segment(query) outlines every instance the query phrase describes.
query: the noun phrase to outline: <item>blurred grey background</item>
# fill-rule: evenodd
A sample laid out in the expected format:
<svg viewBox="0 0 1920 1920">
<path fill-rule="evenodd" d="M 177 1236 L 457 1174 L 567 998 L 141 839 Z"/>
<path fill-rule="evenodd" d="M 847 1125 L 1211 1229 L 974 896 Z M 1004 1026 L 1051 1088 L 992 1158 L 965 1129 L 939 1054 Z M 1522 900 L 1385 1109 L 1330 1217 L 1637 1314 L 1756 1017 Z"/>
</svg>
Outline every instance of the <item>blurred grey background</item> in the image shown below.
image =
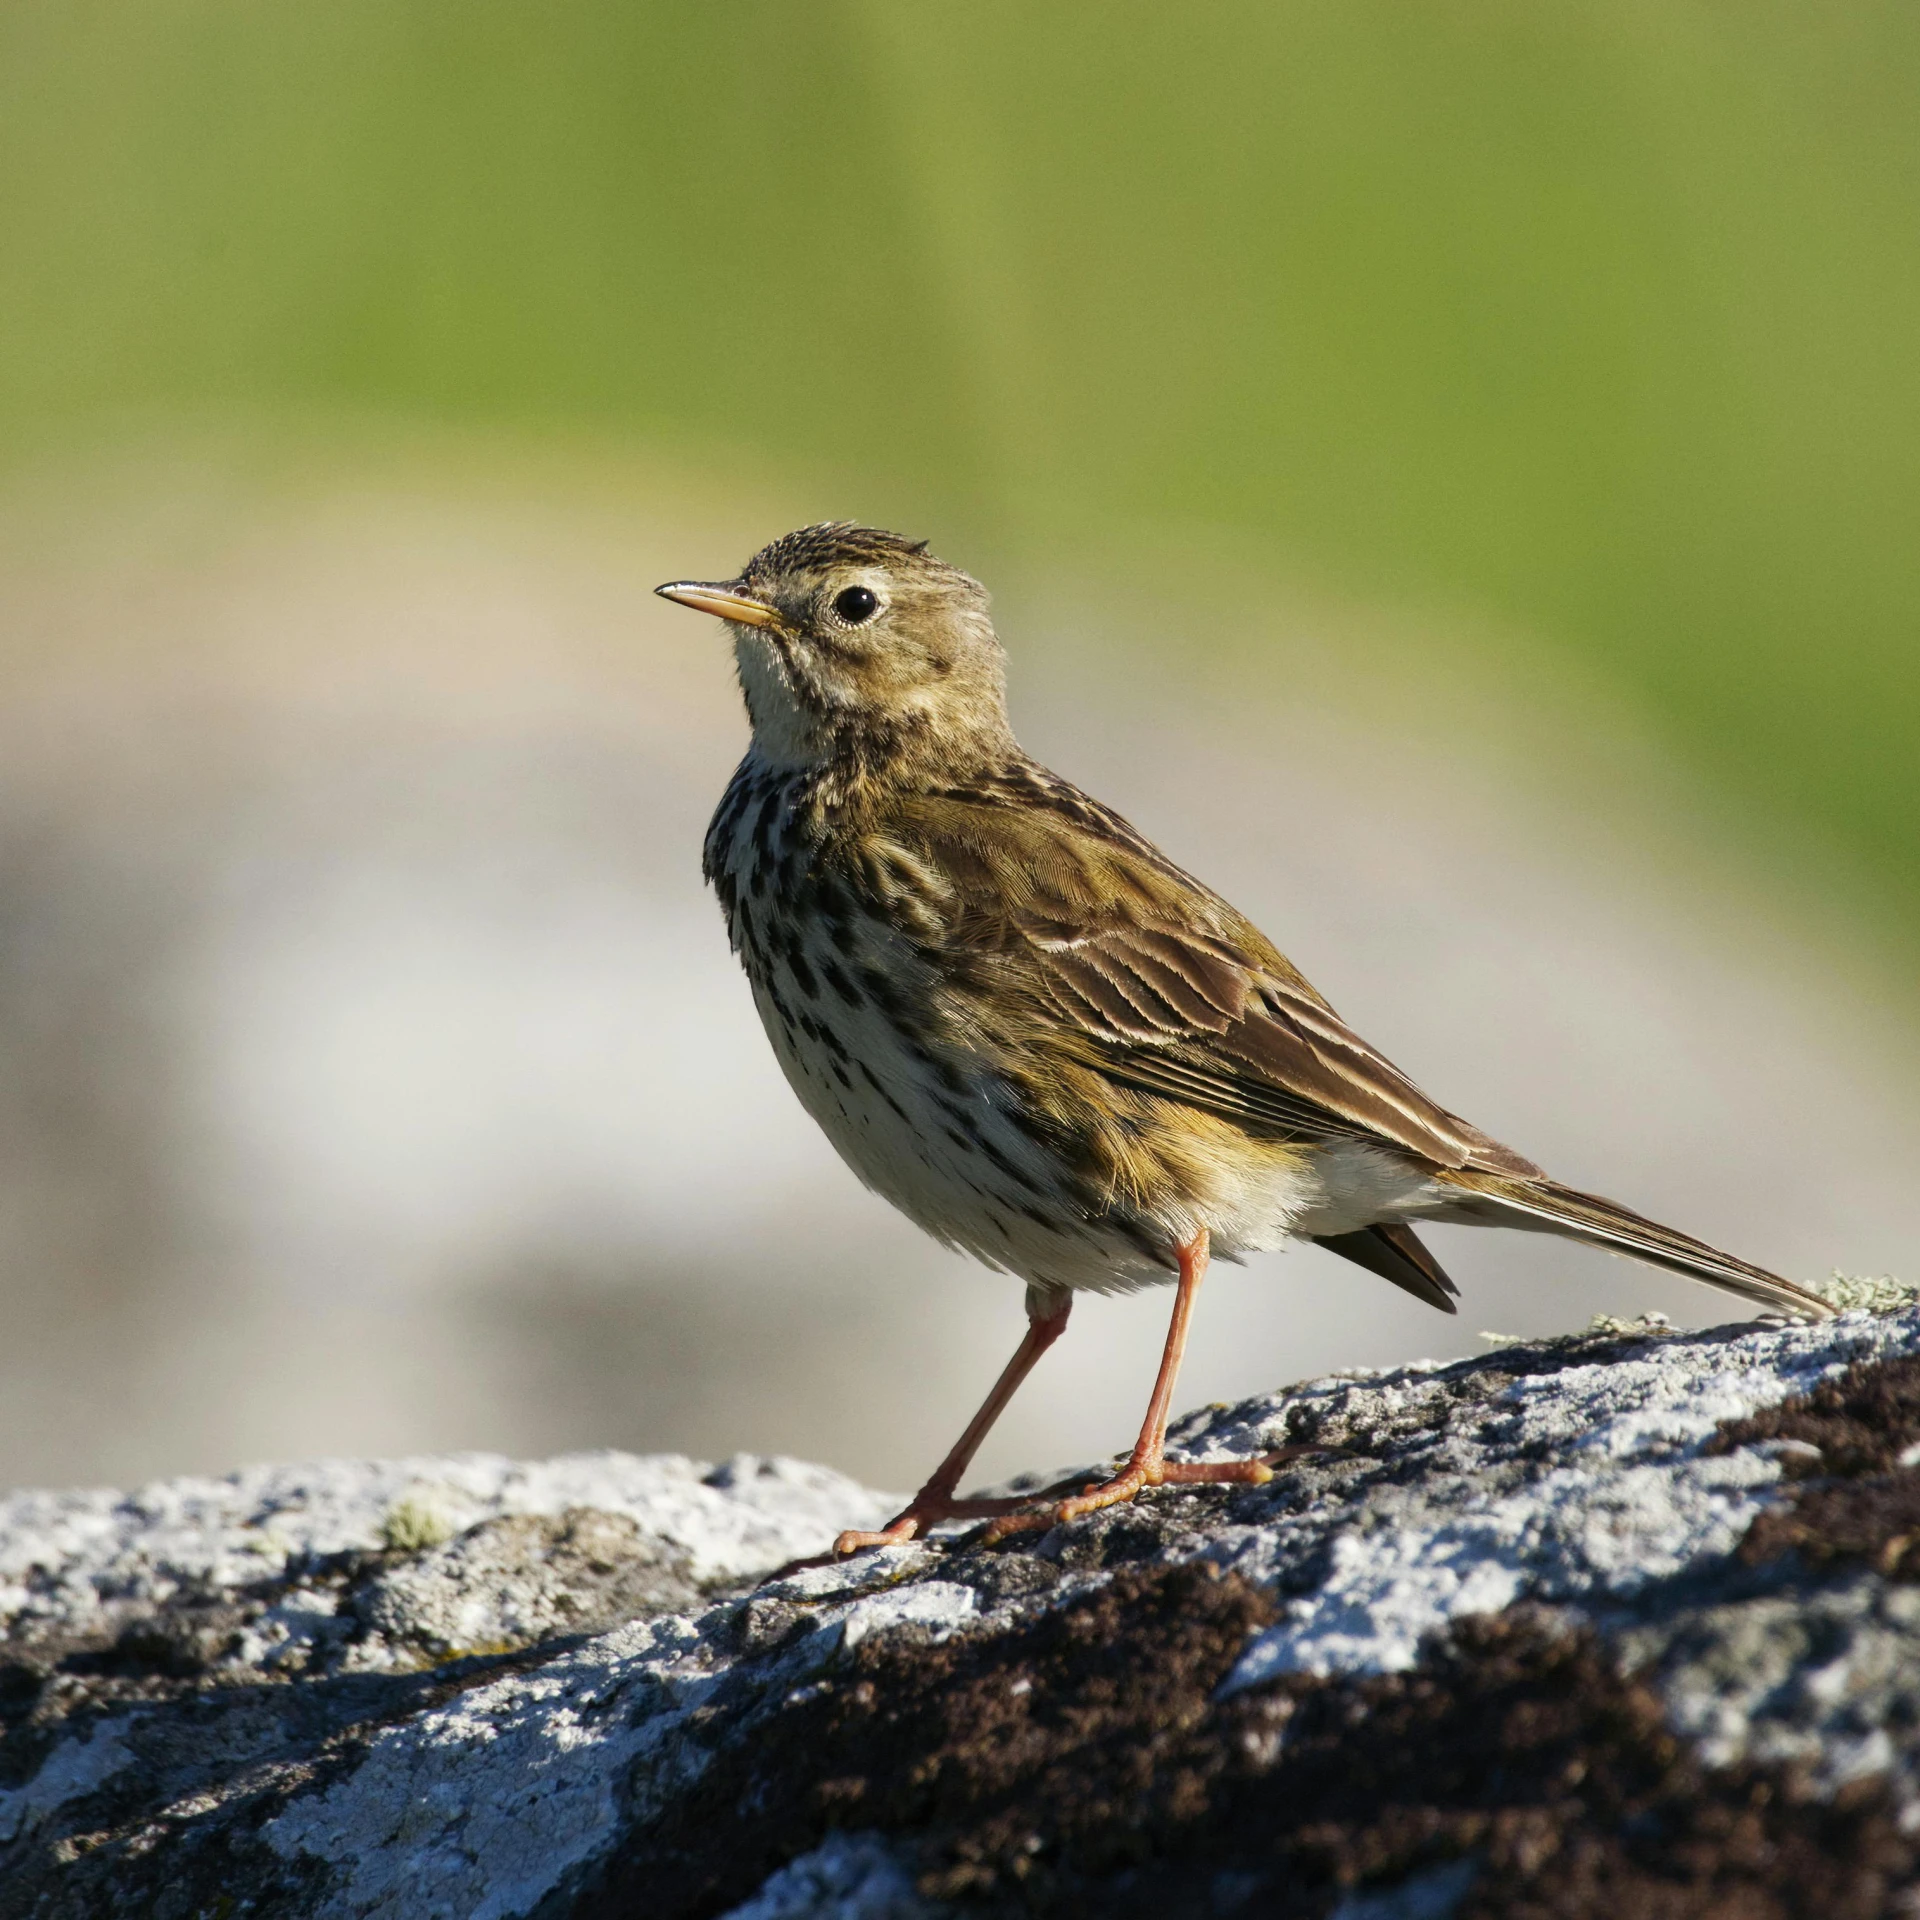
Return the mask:
<svg viewBox="0 0 1920 1920">
<path fill-rule="evenodd" d="M 146 10 L 0 10 L 0 1483 L 117 1481 L 262 1457 L 460 1447 L 792 1451 L 905 1487 L 944 1449 L 1021 1329 L 1018 1287 L 932 1248 L 842 1170 L 780 1082 L 697 869 L 701 831 L 745 738 L 721 636 L 650 596 L 661 578 L 722 575 L 787 526 L 840 514 L 905 526 L 994 585 L 1022 736 L 1250 911 L 1350 1018 L 1437 1095 L 1559 1172 L 1798 1276 L 1920 1268 L 1920 993 L 1915 990 L 1915 310 L 1915 28 L 1895 9 L 1599 9 L 1231 8 L 1177 36 L 1148 9 L 775 9 L 294 7 L 173 0 Z M 1439 1232 L 1464 1308 L 1450 1321 L 1312 1250 L 1210 1279 L 1181 1398 L 1188 1403 L 1652 1307 L 1701 1323 L 1730 1310 L 1686 1283 L 1526 1236 Z M 982 1459 L 982 1475 L 1111 1451 L 1137 1424 L 1168 1302 L 1088 1300 Z"/>
</svg>

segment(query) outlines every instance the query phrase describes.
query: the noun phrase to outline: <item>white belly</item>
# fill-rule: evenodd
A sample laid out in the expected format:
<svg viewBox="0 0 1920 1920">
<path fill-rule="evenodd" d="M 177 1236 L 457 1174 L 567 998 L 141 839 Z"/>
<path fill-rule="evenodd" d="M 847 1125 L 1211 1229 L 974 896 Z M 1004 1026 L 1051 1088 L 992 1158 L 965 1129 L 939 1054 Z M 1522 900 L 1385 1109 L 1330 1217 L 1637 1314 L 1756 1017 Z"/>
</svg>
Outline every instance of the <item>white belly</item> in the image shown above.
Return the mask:
<svg viewBox="0 0 1920 1920">
<path fill-rule="evenodd" d="M 806 1000 L 791 971 L 776 962 L 754 985 L 756 1002 L 776 1055 L 798 1098 L 857 1176 L 933 1236 L 1044 1291 L 1122 1289 L 1172 1277 L 1171 1250 L 1152 1258 L 1112 1221 L 1086 1215 L 1053 1165 L 1012 1117 L 1012 1095 L 999 1076 L 947 1061 L 944 1070 L 876 1005 Z"/>
<path fill-rule="evenodd" d="M 1201 1224 L 1208 1228 L 1215 1257 L 1230 1261 L 1284 1245 L 1289 1238 L 1346 1234 L 1380 1222 L 1430 1218 L 1458 1196 L 1434 1187 L 1425 1171 L 1400 1156 L 1362 1142 L 1338 1141 L 1313 1149 L 1295 1168 L 1226 1171 L 1193 1210 L 1164 1222 L 1151 1250 L 1119 1220 L 1089 1211 L 1011 1115 L 1012 1093 L 996 1075 L 953 1068 L 944 1074 L 875 1007 L 797 1002 L 800 986 L 776 966 L 771 980 L 780 1002 L 756 981 L 756 1000 L 776 1055 L 799 1099 L 858 1177 L 932 1235 L 1044 1291 L 1125 1291 L 1174 1277 L 1173 1245 Z"/>
</svg>

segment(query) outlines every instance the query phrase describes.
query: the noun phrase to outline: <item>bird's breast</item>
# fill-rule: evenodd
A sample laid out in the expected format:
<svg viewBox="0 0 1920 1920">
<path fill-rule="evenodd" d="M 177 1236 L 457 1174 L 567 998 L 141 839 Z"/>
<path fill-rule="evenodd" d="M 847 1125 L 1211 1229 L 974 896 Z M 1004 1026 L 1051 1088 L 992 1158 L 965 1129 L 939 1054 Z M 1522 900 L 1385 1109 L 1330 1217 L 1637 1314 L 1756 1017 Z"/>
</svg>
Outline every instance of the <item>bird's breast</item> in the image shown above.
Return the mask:
<svg viewBox="0 0 1920 1920">
<path fill-rule="evenodd" d="M 744 769 L 714 818 L 706 862 L 775 1055 L 803 1105 L 859 1178 L 938 1238 L 1046 1288 L 1111 1284 L 1123 1259 L 1102 1202 L 1034 1120 L 1021 1091 L 967 1017 L 960 986 L 927 935 L 938 923 L 937 889 L 883 836 L 854 846 L 818 835 L 804 796 Z M 1135 1246 L 1132 1261 L 1158 1266 Z"/>
<path fill-rule="evenodd" d="M 1249 1141 L 1231 1126 L 1107 1084 L 1097 1074 L 1053 1056 L 1043 1022 L 1002 1003 L 991 966 L 943 940 L 953 889 L 887 835 L 824 831 L 811 793 L 789 779 L 747 765 L 727 793 L 708 836 L 706 863 L 776 1057 L 801 1102 L 857 1176 L 934 1236 L 1048 1290 L 1122 1288 L 1169 1277 L 1172 1244 L 1207 1223 L 1223 1255 L 1276 1243 L 1305 1199 L 1305 1170 L 1294 1151 Z"/>
</svg>

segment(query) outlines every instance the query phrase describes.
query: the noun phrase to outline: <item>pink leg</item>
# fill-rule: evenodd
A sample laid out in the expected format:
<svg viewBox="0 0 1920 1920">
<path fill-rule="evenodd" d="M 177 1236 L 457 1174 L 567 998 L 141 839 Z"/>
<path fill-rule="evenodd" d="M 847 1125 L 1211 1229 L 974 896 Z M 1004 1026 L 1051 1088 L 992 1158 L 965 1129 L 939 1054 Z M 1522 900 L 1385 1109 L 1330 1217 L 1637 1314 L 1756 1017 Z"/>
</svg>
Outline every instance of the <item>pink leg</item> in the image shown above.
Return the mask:
<svg viewBox="0 0 1920 1920">
<path fill-rule="evenodd" d="M 985 1545 L 1016 1532 L 1044 1529 L 1110 1505 L 1131 1501 L 1144 1487 L 1163 1484 L 1229 1483 L 1262 1484 L 1274 1478 L 1268 1460 L 1167 1464 L 1163 1456 L 1171 1402 L 1188 1335 L 1194 1300 L 1208 1264 L 1210 1240 L 1204 1227 L 1189 1242 L 1176 1248 L 1179 1276 L 1171 1322 L 1153 1392 L 1139 1438 L 1126 1467 L 1112 1479 L 1057 1504 L 1006 1514 L 994 1520 L 982 1539 Z"/>
<path fill-rule="evenodd" d="M 943 1462 L 902 1513 L 879 1532 L 848 1530 L 838 1536 L 833 1551 L 841 1556 L 869 1547 L 902 1543 L 939 1521 L 952 1518 L 978 1518 L 1011 1512 L 1026 1503 L 1020 1499 L 961 1501 L 954 1498 L 962 1478 L 987 1435 L 1041 1356 L 1065 1330 L 1072 1304 L 1068 1294 L 1055 1311 L 1044 1315 L 1031 1314 L 1023 1340 L 969 1425 Z"/>
</svg>

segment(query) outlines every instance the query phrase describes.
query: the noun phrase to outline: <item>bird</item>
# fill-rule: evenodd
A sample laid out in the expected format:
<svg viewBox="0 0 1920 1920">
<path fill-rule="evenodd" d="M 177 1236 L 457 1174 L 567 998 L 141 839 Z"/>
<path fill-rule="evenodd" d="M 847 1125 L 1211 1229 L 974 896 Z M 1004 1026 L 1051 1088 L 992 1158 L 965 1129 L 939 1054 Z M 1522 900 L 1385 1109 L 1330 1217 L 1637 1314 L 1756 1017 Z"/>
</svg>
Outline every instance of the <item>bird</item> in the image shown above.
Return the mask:
<svg viewBox="0 0 1920 1920">
<path fill-rule="evenodd" d="M 761 548 L 732 580 L 666 582 L 658 594 L 727 624 L 751 739 L 709 825 L 702 861 L 771 1044 L 794 1093 L 856 1175 L 935 1238 L 1025 1282 L 1026 1334 L 957 1443 L 903 1510 L 882 1528 L 841 1532 L 836 1555 L 909 1541 L 948 1521 L 986 1519 L 983 1542 L 1068 1522 L 1161 1485 L 1264 1483 L 1289 1452 L 1225 1461 L 1167 1461 L 1166 1426 L 1195 1301 L 1208 1264 L 1306 1239 L 1449 1314 L 1459 1290 L 1417 1234 L 1426 1221 L 1519 1228 L 1567 1236 L 1708 1283 L 1772 1312 L 1816 1318 L 1832 1311 L 1815 1293 L 1612 1201 L 1568 1186 L 1433 1100 L 1351 1027 L 1261 931 L 1118 814 L 1023 752 L 1009 722 L 1005 658 L 981 583 L 907 536 L 843 520 L 797 529 Z M 1118 1470 L 1066 1497 L 962 1498 L 961 1482 L 987 1432 L 1067 1323 L 1074 1297 L 1173 1283 L 1175 1304 L 1139 1440 Z"/>
</svg>

